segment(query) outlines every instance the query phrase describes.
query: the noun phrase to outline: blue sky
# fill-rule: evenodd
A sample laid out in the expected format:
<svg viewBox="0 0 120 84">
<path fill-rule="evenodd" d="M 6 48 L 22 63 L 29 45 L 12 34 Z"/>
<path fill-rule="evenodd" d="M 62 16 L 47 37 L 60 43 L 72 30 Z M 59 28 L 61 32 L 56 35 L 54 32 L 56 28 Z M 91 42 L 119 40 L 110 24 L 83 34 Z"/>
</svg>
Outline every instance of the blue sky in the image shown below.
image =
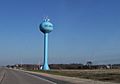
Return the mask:
<svg viewBox="0 0 120 84">
<path fill-rule="evenodd" d="M 93 61 L 95 64 L 100 63 L 98 64 L 107 63 L 120 63 L 120 4 L 119 6 L 120 2 L 119 0 L 0 0 L 0 65 L 12 64 L 16 64 L 21 62 L 19 61 L 22 60 L 22 63 L 32 63 L 36 64 L 44 62 L 43 61 L 43 35 L 39 30 L 39 24 L 42 22 L 44 17 L 48 16 L 51 20 L 51 21 L 54 25 L 54 29 L 49 35 L 49 63 L 82 63 L 84 64 L 89 60 Z"/>
</svg>

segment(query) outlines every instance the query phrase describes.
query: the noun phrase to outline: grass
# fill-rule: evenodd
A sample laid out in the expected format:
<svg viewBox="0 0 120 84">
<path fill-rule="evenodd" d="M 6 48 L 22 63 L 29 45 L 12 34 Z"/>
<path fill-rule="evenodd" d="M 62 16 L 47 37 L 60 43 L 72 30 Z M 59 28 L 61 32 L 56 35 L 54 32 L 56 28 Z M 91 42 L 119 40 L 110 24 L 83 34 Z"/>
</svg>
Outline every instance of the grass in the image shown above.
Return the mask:
<svg viewBox="0 0 120 84">
<path fill-rule="evenodd" d="M 104 81 L 108 81 L 120 83 L 120 69 L 109 69 L 101 70 L 103 69 L 100 69 L 96 70 L 52 70 L 48 71 L 36 70 L 32 70 L 35 72 L 39 72 L 51 74 L 58 75 L 66 76 L 73 77 L 83 78 L 97 80 Z"/>
</svg>

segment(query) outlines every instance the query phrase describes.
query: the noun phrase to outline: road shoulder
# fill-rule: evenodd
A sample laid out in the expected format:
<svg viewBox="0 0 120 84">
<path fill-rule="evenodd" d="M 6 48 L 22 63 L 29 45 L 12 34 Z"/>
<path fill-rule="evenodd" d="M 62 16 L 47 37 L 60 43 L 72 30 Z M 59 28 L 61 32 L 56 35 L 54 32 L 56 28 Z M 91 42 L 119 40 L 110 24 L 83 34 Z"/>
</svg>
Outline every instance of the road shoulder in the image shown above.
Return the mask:
<svg viewBox="0 0 120 84">
<path fill-rule="evenodd" d="M 0 73 L 0 84 L 1 84 L 5 76 L 5 70 L 1 70 Z"/>
</svg>

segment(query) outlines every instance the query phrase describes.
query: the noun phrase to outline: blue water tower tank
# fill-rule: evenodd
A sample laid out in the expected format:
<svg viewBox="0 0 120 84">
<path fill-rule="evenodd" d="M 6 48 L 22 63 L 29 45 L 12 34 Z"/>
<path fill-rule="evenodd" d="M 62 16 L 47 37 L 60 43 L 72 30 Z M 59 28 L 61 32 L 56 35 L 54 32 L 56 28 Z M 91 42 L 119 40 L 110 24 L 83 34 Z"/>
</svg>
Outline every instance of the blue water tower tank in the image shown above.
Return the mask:
<svg viewBox="0 0 120 84">
<path fill-rule="evenodd" d="M 52 31 L 53 29 L 53 25 L 54 24 L 50 23 L 50 19 L 45 19 L 40 25 L 40 31 L 42 31 L 44 33 L 48 33 Z"/>
</svg>

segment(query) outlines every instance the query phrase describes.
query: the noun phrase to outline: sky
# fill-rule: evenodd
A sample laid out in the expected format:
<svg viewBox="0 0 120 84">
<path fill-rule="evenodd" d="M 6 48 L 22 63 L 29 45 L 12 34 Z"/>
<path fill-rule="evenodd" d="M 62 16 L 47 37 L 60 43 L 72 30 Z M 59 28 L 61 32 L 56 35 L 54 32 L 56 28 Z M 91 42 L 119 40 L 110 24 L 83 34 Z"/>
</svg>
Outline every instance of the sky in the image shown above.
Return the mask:
<svg viewBox="0 0 120 84">
<path fill-rule="evenodd" d="M 48 16 L 49 17 L 51 22 L 54 26 L 54 30 L 50 33 L 49 34 L 49 63 L 51 64 L 76 63 L 80 63 L 84 64 L 88 61 L 92 61 L 95 64 L 103 64 L 120 63 L 120 0 L 0 0 L 0 65 L 17 64 L 23 63 L 24 64 L 42 64 L 43 62 L 43 37 L 43 33 L 39 31 L 39 26 L 42 21 L 43 21 L 44 17 Z"/>
</svg>

